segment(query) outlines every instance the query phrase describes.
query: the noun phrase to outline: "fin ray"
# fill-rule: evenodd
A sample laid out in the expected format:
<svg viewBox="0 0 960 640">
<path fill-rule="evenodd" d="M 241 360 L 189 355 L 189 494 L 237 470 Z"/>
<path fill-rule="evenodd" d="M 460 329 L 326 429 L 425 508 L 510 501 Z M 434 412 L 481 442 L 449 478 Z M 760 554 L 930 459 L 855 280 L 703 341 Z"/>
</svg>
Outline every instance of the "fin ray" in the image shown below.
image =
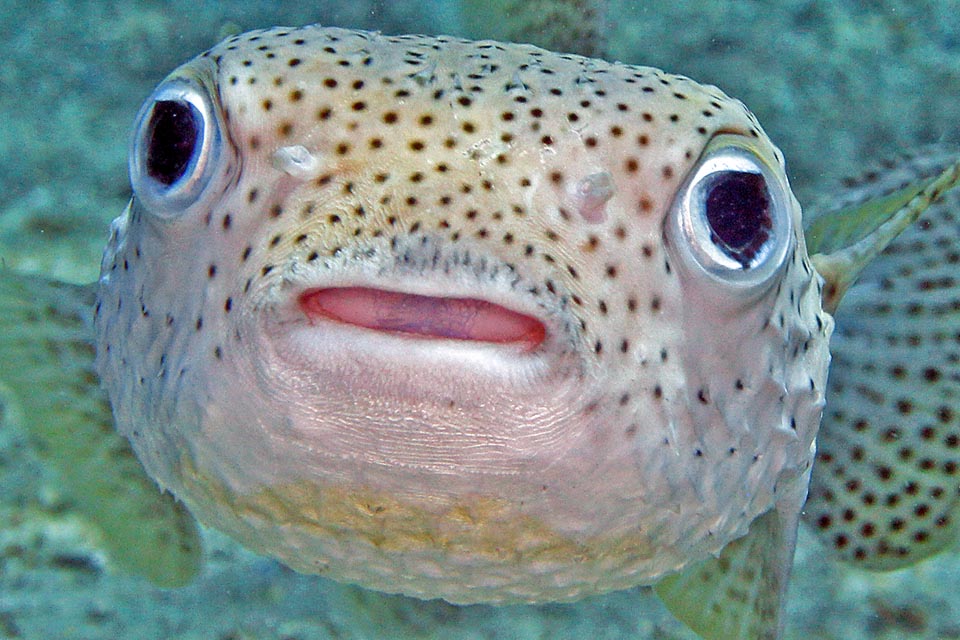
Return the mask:
<svg viewBox="0 0 960 640">
<path fill-rule="evenodd" d="M 854 195 L 845 199 L 847 203 L 823 213 L 813 214 L 806 228 L 811 258 L 818 272 L 826 281 L 823 297 L 823 307 L 833 314 L 844 295 L 860 274 L 889 244 L 916 221 L 926 209 L 960 183 L 960 158 L 955 154 L 936 149 L 927 155 L 915 158 L 901 166 L 896 166 L 880 179 L 876 178 L 862 186 L 849 189 Z M 904 174 L 910 176 L 913 171 L 912 179 L 903 179 Z"/>
</svg>

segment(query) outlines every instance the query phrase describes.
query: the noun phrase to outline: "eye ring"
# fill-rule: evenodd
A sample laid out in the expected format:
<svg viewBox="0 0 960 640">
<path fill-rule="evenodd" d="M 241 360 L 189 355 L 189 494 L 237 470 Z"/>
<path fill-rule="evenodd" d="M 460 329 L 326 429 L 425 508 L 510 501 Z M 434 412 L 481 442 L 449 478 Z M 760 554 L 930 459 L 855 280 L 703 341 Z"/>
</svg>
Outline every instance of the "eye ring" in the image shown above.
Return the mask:
<svg viewBox="0 0 960 640">
<path fill-rule="evenodd" d="M 224 150 L 222 128 L 213 99 L 203 84 L 187 77 L 176 77 L 167 80 L 157 87 L 140 109 L 136 119 L 129 154 L 129 168 L 131 184 L 137 198 L 151 211 L 163 217 L 175 217 L 200 199 L 222 165 Z"/>
<path fill-rule="evenodd" d="M 785 262 L 794 240 L 792 225 L 792 196 L 783 171 L 756 151 L 749 141 L 733 134 L 724 134 L 713 139 L 683 183 L 673 204 L 667 231 L 671 245 L 675 247 L 689 267 L 713 279 L 740 288 L 758 287 L 768 282 Z"/>
</svg>

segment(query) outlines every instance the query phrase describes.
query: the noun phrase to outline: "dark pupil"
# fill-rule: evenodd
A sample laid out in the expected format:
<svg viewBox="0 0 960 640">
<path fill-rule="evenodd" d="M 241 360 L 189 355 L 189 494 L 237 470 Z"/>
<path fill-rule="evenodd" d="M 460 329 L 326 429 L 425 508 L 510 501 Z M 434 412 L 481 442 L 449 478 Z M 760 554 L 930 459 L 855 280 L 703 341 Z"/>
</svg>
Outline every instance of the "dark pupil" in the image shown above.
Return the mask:
<svg viewBox="0 0 960 640">
<path fill-rule="evenodd" d="M 716 174 L 706 198 L 706 217 L 712 231 L 711 240 L 728 255 L 740 262 L 744 268 L 748 268 L 755 255 L 768 239 L 772 224 L 769 212 L 769 200 L 763 176 L 755 173 L 730 171 Z"/>
<path fill-rule="evenodd" d="M 183 176 L 194 154 L 200 133 L 201 114 L 190 104 L 178 101 L 157 101 L 150 115 L 146 164 L 148 174 L 163 185 L 170 186 Z"/>
</svg>

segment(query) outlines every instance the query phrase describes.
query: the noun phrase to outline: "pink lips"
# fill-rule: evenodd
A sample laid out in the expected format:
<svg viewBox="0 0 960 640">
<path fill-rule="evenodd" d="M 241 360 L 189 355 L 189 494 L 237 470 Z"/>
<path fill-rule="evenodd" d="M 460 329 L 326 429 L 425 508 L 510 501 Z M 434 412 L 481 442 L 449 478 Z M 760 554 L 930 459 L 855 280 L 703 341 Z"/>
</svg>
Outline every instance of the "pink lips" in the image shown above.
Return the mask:
<svg viewBox="0 0 960 640">
<path fill-rule="evenodd" d="M 407 334 L 424 338 L 483 342 L 499 344 L 515 344 L 526 350 L 533 350 L 545 340 L 546 329 L 541 321 L 480 299 L 435 297 L 395 292 L 363 287 L 342 287 L 309 290 L 299 297 L 300 307 L 308 317 L 327 319 L 379 331 Z"/>
</svg>

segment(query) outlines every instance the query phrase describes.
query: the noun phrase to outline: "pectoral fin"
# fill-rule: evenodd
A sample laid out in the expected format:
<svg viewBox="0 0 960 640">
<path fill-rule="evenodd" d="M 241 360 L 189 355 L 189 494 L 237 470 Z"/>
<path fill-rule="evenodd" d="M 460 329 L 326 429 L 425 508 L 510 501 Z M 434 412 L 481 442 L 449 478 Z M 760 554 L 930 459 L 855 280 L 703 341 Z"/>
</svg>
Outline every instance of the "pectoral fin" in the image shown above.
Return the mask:
<svg viewBox="0 0 960 640">
<path fill-rule="evenodd" d="M 795 548 L 797 517 L 771 510 L 753 522 L 747 535 L 727 545 L 718 557 L 710 559 L 663 580 L 655 587 L 655 591 L 673 614 L 706 640 L 777 640 L 780 636 L 782 625 L 782 604 Z"/>
<path fill-rule="evenodd" d="M 12 409 L 5 416 L 26 432 L 28 441 L 41 461 L 57 475 L 61 502 L 69 509 L 81 515 L 101 532 L 109 560 L 122 570 L 144 576 L 160 586 L 177 586 L 186 583 L 197 573 L 200 565 L 200 540 L 194 520 L 170 495 L 162 494 L 155 483 L 146 476 L 125 439 L 114 430 L 110 406 L 95 374 L 92 317 L 94 299 L 93 288 L 65 284 L 0 270 L 0 381 L 4 391 L 4 405 Z"/>
</svg>

